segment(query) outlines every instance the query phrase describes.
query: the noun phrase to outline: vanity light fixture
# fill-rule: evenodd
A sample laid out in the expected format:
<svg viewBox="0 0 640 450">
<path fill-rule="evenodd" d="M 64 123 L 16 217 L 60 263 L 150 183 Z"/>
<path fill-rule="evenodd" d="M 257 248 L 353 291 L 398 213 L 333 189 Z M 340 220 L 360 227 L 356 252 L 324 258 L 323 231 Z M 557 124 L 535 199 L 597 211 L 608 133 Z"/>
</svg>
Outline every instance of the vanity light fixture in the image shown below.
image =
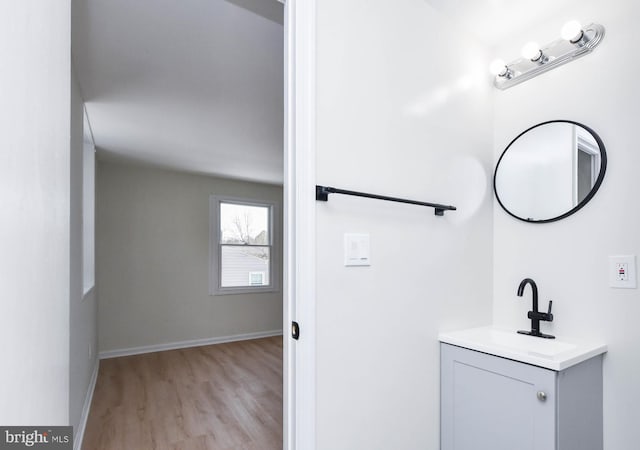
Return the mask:
<svg viewBox="0 0 640 450">
<path fill-rule="evenodd" d="M 499 89 L 503 90 L 532 78 L 540 74 L 567 63 L 587 54 L 594 50 L 604 37 L 605 31 L 603 26 L 595 23 L 582 27 L 578 21 L 572 20 L 563 26 L 561 32 L 561 38 L 541 47 L 536 42 L 529 42 L 522 48 L 522 57 L 508 64 L 501 60 L 496 60 L 491 63 L 490 68 L 491 73 L 495 75 L 494 86 Z"/>
<path fill-rule="evenodd" d="M 490 64 L 490 71 L 493 75 L 509 79 L 513 76 L 513 72 L 509 69 L 504 61 L 505 60 L 497 59 Z"/>
<path fill-rule="evenodd" d="M 523 47 L 522 51 L 522 55 L 525 59 L 529 59 L 530 61 L 540 65 L 548 62 L 549 60 L 548 56 L 544 54 L 539 45 L 535 42 L 529 42 Z"/>
<path fill-rule="evenodd" d="M 584 40 L 584 33 L 581 26 L 580 22 L 573 20 L 568 22 L 562 27 L 561 31 L 561 35 L 562 39 L 569 41 L 574 44 L 583 45 L 582 43 Z"/>
</svg>

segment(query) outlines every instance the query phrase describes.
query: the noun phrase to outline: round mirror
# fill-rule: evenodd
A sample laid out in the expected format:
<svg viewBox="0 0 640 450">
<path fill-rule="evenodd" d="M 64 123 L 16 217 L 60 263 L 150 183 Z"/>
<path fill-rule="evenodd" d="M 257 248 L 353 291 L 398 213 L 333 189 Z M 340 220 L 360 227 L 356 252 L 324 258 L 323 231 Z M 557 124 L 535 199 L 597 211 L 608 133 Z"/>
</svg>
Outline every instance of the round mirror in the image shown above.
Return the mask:
<svg viewBox="0 0 640 450">
<path fill-rule="evenodd" d="M 507 213 L 520 220 L 541 223 L 555 221 L 571 215 L 584 206 L 595 194 L 603 180 L 607 162 L 605 147 L 601 139 L 592 129 L 576 122 L 565 120 L 555 120 L 536 125 L 523 132 L 512 141 L 503 152 L 497 164 L 494 177 L 494 190 L 497 200 Z"/>
</svg>

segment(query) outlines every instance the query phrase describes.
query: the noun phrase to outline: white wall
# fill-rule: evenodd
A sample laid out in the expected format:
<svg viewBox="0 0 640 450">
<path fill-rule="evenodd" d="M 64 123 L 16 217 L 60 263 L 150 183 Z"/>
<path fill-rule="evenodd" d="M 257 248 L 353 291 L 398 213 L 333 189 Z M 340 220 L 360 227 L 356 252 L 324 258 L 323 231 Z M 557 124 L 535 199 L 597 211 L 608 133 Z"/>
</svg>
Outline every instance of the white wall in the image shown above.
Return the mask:
<svg viewBox="0 0 640 450">
<path fill-rule="evenodd" d="M 69 416 L 69 351 L 70 217 L 70 1 L 23 0 L 18 2 L 0 1 L 0 52 L 3 56 L 0 74 L 0 220 L 0 277 L 2 312 L 0 316 L 0 340 L 2 344 L 0 372 L 0 423 L 4 425 L 67 425 Z"/>
<path fill-rule="evenodd" d="M 421 0 L 383 1 L 318 1 L 317 108 L 317 183 L 329 186 L 451 204 L 460 209 L 435 218 L 433 209 L 334 195 L 325 203 L 317 203 L 317 449 L 437 449 L 439 445 L 439 362 L 438 331 L 491 323 L 492 235 L 491 193 L 492 151 L 491 90 L 486 71 L 487 59 L 482 48 Z M 371 267 L 347 268 L 343 266 L 343 234 L 347 232 L 371 233 Z"/>
<path fill-rule="evenodd" d="M 276 202 L 282 212 L 282 187 L 211 177 L 98 160 L 97 178 L 97 226 L 96 241 L 97 263 L 97 289 L 99 301 L 99 351 L 109 351 L 186 341 L 282 330 L 282 292 L 209 296 L 209 198 L 211 194 L 249 198 Z M 278 240 L 282 243 L 282 232 L 278 230 Z"/>
<path fill-rule="evenodd" d="M 636 325 L 640 312 L 640 291 L 608 288 L 608 255 L 640 253 L 640 212 L 635 194 L 640 193 L 640 156 L 637 139 L 638 120 L 640 116 L 640 90 L 637 84 L 638 61 L 635 46 L 638 41 L 631 18 L 640 17 L 640 5 L 630 0 L 621 0 L 614 3 L 584 2 L 563 14 L 557 13 L 522 35 L 512 37 L 511 42 L 522 44 L 531 39 L 547 42 L 557 38 L 563 22 L 575 17 L 584 23 L 597 22 L 605 26 L 606 36 L 598 48 L 590 55 L 510 89 L 495 94 L 495 159 L 517 133 L 532 125 L 547 120 L 563 118 L 582 122 L 595 130 L 605 143 L 609 159 L 606 177 L 596 196 L 579 212 L 559 222 L 540 225 L 523 223 L 510 217 L 495 202 L 494 209 L 494 320 L 496 325 L 514 329 L 529 327 L 525 312 L 530 309 L 530 296 L 520 299 L 515 295 L 519 280 L 531 276 L 539 285 L 542 309 L 548 300 L 554 299 L 554 323 L 542 325 L 543 331 L 562 335 L 600 339 L 610 346 L 604 361 L 604 437 L 606 450 L 626 450 L 637 447 L 640 437 L 638 405 L 640 401 L 640 358 L 637 347 L 640 340 L 640 328 Z M 495 52 L 506 59 L 518 56 L 517 49 L 503 48 Z"/>
<path fill-rule="evenodd" d="M 69 365 L 69 422 L 77 433 L 81 424 L 83 407 L 86 400 L 97 361 L 97 308 L 94 288 L 84 295 L 83 276 L 83 168 L 83 101 L 75 75 L 72 70 L 71 87 L 71 162 L 70 211 L 70 291 L 69 304 L 70 308 L 69 323 L 70 342 Z"/>
</svg>

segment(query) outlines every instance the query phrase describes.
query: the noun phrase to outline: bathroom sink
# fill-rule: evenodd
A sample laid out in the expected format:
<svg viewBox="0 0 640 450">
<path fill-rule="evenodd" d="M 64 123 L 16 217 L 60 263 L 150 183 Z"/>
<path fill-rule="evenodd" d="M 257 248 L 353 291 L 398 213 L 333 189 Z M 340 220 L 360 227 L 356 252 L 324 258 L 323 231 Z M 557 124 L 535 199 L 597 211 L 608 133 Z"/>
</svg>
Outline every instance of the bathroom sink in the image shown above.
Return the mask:
<svg viewBox="0 0 640 450">
<path fill-rule="evenodd" d="M 576 349 L 576 344 L 572 344 L 554 339 L 543 339 L 501 330 L 489 329 L 489 341 L 495 345 L 526 352 L 552 357 L 565 352 Z"/>
<path fill-rule="evenodd" d="M 607 351 L 606 345 L 599 343 L 560 337 L 553 339 L 544 339 L 527 335 L 517 334 L 516 330 L 507 330 L 488 327 L 483 327 L 451 332 L 440 333 L 439 338 L 440 342 L 446 343 L 542 367 L 553 370 L 560 371 Z"/>
</svg>

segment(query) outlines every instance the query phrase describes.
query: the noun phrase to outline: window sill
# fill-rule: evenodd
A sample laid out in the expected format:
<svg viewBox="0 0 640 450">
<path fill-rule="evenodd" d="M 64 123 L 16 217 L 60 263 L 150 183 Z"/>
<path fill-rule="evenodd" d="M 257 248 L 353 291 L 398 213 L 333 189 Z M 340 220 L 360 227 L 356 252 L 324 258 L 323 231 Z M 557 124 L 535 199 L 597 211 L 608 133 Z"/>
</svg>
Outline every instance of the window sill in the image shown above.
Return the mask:
<svg viewBox="0 0 640 450">
<path fill-rule="evenodd" d="M 91 286 L 83 288 L 83 292 L 82 301 L 84 301 L 95 288 L 95 284 L 92 284 Z"/>
<path fill-rule="evenodd" d="M 257 294 L 272 293 L 276 293 L 280 291 L 280 289 L 275 287 L 266 287 L 262 288 L 250 287 L 230 287 L 228 288 L 219 288 L 210 293 L 211 296 L 220 296 L 242 294 Z"/>
</svg>

